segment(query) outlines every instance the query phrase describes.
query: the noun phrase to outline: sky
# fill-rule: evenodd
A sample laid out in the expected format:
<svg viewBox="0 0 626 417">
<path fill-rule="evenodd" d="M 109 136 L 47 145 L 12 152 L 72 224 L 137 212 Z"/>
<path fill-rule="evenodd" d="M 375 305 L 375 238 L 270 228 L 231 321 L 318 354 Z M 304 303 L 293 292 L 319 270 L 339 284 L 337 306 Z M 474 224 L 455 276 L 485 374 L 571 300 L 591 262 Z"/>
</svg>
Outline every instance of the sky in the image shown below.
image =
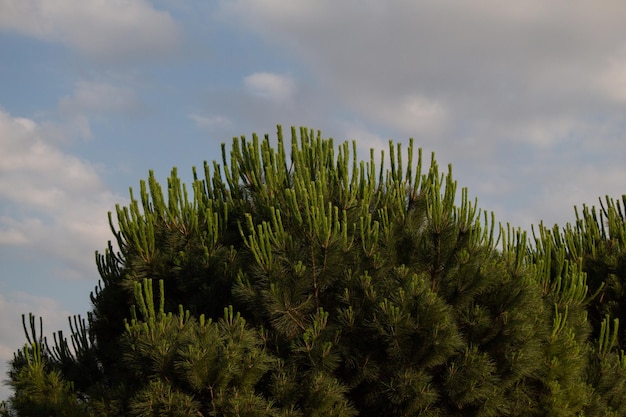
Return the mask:
<svg viewBox="0 0 626 417">
<path fill-rule="evenodd" d="M 112 236 L 106 213 L 128 203 L 129 187 L 136 188 L 151 168 L 163 182 L 174 165 L 188 182 L 192 167 L 221 158 L 220 144 L 253 132 L 275 135 L 277 125 L 311 127 L 338 141 L 357 140 L 360 159 L 369 159 L 369 148 L 387 149 L 389 139 L 405 144 L 411 139 L 443 167 L 452 164 L 454 177 L 484 211 L 494 212 L 497 221 L 527 230 L 542 221 L 549 226 L 575 221 L 574 206 L 597 205 L 600 197 L 620 198 L 626 191 L 626 20 L 626 3 L 622 0 L 530 0 L 514 2 L 491 0 L 83 0 L 0 0 L 0 372 L 3 376 L 14 351 L 24 343 L 20 314 L 31 312 L 44 318 L 44 333 L 67 328 L 67 317 L 90 310 L 89 294 L 99 281 L 93 253 L 104 250 Z M 0 387 L 0 400 L 10 395 L 7 387 Z"/>
</svg>

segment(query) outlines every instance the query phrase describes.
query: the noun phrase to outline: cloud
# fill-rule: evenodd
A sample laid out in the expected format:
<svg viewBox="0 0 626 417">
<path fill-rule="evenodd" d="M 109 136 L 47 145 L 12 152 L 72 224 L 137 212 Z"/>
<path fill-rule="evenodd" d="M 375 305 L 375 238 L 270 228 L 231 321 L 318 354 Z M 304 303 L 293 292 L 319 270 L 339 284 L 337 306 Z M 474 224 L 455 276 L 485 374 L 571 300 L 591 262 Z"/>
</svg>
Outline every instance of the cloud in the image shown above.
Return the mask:
<svg viewBox="0 0 626 417">
<path fill-rule="evenodd" d="M 4 225 L 5 229 L 0 232 L 0 245 L 5 245 L 20 246 L 28 243 L 28 239 L 22 230 L 14 224 L 14 220 L 7 216 L 0 216 L 0 224 Z"/>
<path fill-rule="evenodd" d="M 621 51 L 617 52 L 612 56 L 608 58 L 605 68 L 597 77 L 597 84 L 601 90 L 609 98 L 614 100 L 619 103 L 623 104 L 626 103 L 626 46 Z"/>
<path fill-rule="evenodd" d="M 466 1 L 410 2 L 392 0 L 382 5 L 372 2 L 303 1 L 296 4 L 287 1 L 235 0 L 221 3 L 224 11 L 272 41 L 282 46 L 303 61 L 326 89 L 336 91 L 345 104 L 356 107 L 362 117 L 379 122 L 408 134 L 453 122 L 463 126 L 465 133 L 471 134 L 473 127 L 488 123 L 497 128 L 518 124 L 532 123 L 540 117 L 557 119 L 585 117 L 586 106 L 598 108 L 606 94 L 606 87 L 599 86 L 595 79 L 604 77 L 612 92 L 623 81 L 622 60 L 617 54 L 623 47 L 623 22 L 626 18 L 626 4 L 611 0 L 603 0 L 599 3 L 531 0 L 512 7 L 493 0 Z M 488 135 L 483 140 L 497 141 L 500 136 Z"/>
<path fill-rule="evenodd" d="M 599 195 L 622 193 L 617 185 L 609 187 L 602 178 L 621 178 L 619 155 L 626 153 L 623 127 L 626 122 L 622 106 L 626 100 L 626 60 L 623 25 L 626 20 L 626 3 L 617 0 L 583 1 L 552 1 L 532 0 L 511 5 L 494 0 L 408 2 L 400 0 L 383 2 L 350 0 L 338 3 L 330 0 L 307 0 L 295 3 L 284 0 L 222 0 L 221 11 L 230 22 L 248 28 L 307 68 L 318 94 L 332 99 L 315 103 L 319 114 L 334 114 L 340 125 L 342 121 L 374 136 L 393 137 L 398 140 L 415 136 L 416 145 L 435 152 L 440 163 L 453 163 L 461 186 L 467 185 L 471 195 L 477 192 L 488 210 L 499 207 L 502 220 L 542 219 L 541 209 L 551 218 L 569 218 L 573 204 L 594 203 Z M 586 191 L 553 198 L 572 178 L 577 178 Z M 580 168 L 601 185 L 596 185 L 580 173 Z"/>
<path fill-rule="evenodd" d="M 81 115 L 88 122 L 87 116 L 127 111 L 133 104 L 133 95 L 104 84 L 79 83 L 73 93 L 60 101 L 57 111 L 60 123 L 40 122 L 27 118 L 16 117 L 0 109 L 0 229 L 0 245 L 5 256 L 6 268 L 1 286 L 9 286 L 21 274 L 32 274 L 33 278 L 22 276 L 24 289 L 35 284 L 34 290 L 47 294 L 56 291 L 63 281 L 74 280 L 73 289 L 86 285 L 98 277 L 94 265 L 94 251 L 103 249 L 107 241 L 112 238 L 106 215 L 121 198 L 111 191 L 102 180 L 95 166 L 63 150 L 57 139 L 61 124 Z M 5 375 L 6 361 L 12 358 L 12 353 L 25 342 L 21 326 L 21 314 L 31 312 L 44 318 L 47 335 L 59 329 L 67 329 L 67 317 L 71 314 L 63 308 L 58 300 L 18 291 L 1 291 L 0 297 L 0 372 Z M 9 395 L 8 387 L 0 386 L 0 401 Z M 65 289 L 62 294 L 69 294 L 73 291 Z"/>
<path fill-rule="evenodd" d="M 511 207 L 506 209 L 515 223 L 529 229 L 531 224 L 537 225 L 541 220 L 548 227 L 558 224 L 562 227 L 567 222 L 573 223 L 575 219 L 574 207 L 582 208 L 583 205 L 599 207 L 600 199 L 604 202 L 606 196 L 613 199 L 621 199 L 621 195 L 626 194 L 624 187 L 626 180 L 626 168 L 619 166 L 599 167 L 581 162 L 581 165 L 548 169 L 533 177 L 533 181 L 541 181 L 540 176 L 549 175 L 556 177 L 554 180 L 537 190 L 539 195 L 529 202 L 531 206 L 522 211 Z"/>
<path fill-rule="evenodd" d="M 72 93 L 61 98 L 56 109 L 52 112 L 48 112 L 47 119 L 41 123 L 40 129 L 45 130 L 46 138 L 57 143 L 67 143 L 75 139 L 89 139 L 93 138 L 92 123 L 105 120 L 116 116 L 131 117 L 138 114 L 142 108 L 142 102 L 134 90 L 130 88 L 103 82 L 83 81 L 76 82 Z"/>
<path fill-rule="evenodd" d="M 76 83 L 74 90 L 71 96 L 64 96 L 59 102 L 59 108 L 62 113 L 84 113 L 88 112 L 109 113 L 122 113 L 135 110 L 138 105 L 139 100 L 134 91 L 110 84 L 99 82 L 93 82 L 81 81 Z"/>
<path fill-rule="evenodd" d="M 432 133 L 437 133 L 444 129 L 449 117 L 447 109 L 439 102 L 433 99 L 417 95 L 410 94 L 410 95 L 394 97 L 385 97 L 382 95 L 376 100 L 372 100 L 372 97 L 356 98 L 352 100 L 352 105 L 364 113 L 369 115 L 371 120 L 391 126 L 409 134 Z"/>
<path fill-rule="evenodd" d="M 45 335 L 52 342 L 52 332 L 59 330 L 64 330 L 64 334 L 69 334 L 67 322 L 70 313 L 61 307 L 58 301 L 48 297 L 35 296 L 24 292 L 0 293 L 0 376 L 0 400 L 8 398 L 11 393 L 9 387 L 4 385 L 9 360 L 13 359 L 13 353 L 23 346 L 26 340 L 21 323 L 21 315 L 31 313 L 38 317 L 44 317 L 43 330 Z"/>
<path fill-rule="evenodd" d="M 340 143 L 345 139 L 347 142 L 356 141 L 357 145 L 357 157 L 361 160 L 368 160 L 370 151 L 373 148 L 377 164 L 381 162 L 379 159 L 381 151 L 384 151 L 387 155 L 389 148 L 388 140 L 376 134 L 371 132 L 362 126 L 355 124 L 346 123 L 341 127 L 345 134 Z"/>
<path fill-rule="evenodd" d="M 254 95 L 274 101 L 280 102 L 291 99 L 295 92 L 295 82 L 290 76 L 264 72 L 257 73 L 254 73 L 244 78 L 244 85 Z"/>
<path fill-rule="evenodd" d="M 0 30 L 12 31 L 46 41 L 59 42 L 70 46 L 91 57 L 105 60 L 134 59 L 138 57 L 157 57 L 164 53 L 172 52 L 179 42 L 180 34 L 176 23 L 168 13 L 154 9 L 147 0 L 83 0 L 78 2 L 71 0 L 0 0 Z"/>
<path fill-rule="evenodd" d="M 84 272 L 93 270 L 93 251 L 103 246 L 111 237 L 106 214 L 120 198 L 110 191 L 101 180 L 96 170 L 92 165 L 53 146 L 44 128 L 30 119 L 16 118 L 0 110 L 0 202 L 5 209 L 0 219 L 0 241 L 3 245 L 27 247 L 32 256 L 39 254 L 53 255 L 67 263 L 69 267 Z"/>
<path fill-rule="evenodd" d="M 227 128 L 231 127 L 233 123 L 228 117 L 220 115 L 209 115 L 207 116 L 193 113 L 188 115 L 189 119 L 193 120 L 198 127 L 203 129 L 207 129 L 211 130 L 215 128 Z"/>
</svg>

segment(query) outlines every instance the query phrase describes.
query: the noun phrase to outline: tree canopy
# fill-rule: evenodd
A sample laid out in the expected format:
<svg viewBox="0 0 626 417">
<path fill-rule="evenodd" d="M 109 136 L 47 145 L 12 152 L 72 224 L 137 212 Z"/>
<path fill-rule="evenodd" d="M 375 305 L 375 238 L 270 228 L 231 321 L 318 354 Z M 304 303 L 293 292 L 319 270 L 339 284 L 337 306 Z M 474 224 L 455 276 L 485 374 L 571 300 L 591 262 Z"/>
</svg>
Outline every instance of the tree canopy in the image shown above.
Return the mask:
<svg viewBox="0 0 626 417">
<path fill-rule="evenodd" d="M 28 341 L 12 360 L 8 380 L 14 392 L 3 413 L 18 416 L 619 416 L 626 415 L 626 360 L 623 351 L 626 335 L 618 325 L 626 319 L 626 225 L 623 201 L 607 198 L 598 208 L 582 207 L 575 224 L 551 228 L 540 225 L 530 233 L 496 223 L 493 214 L 481 211 L 463 188 L 459 194 L 450 167 L 442 172 L 433 155 L 429 160 L 410 141 L 406 150 L 390 141 L 388 154 L 359 161 L 355 142 L 337 144 L 313 130 L 291 128 L 291 139 L 285 139 L 279 126 L 277 139 L 234 137 L 229 153 L 222 145 L 222 160 L 193 171 L 193 183 L 183 184 L 174 168 L 164 188 L 151 171 L 127 207 L 118 206 L 109 219 L 115 243 L 95 257 L 101 280 L 90 296 L 94 307 L 86 318 L 70 317 L 71 335 L 55 334 L 53 342 L 43 337 L 41 321 L 31 316 L 23 321 Z"/>
</svg>

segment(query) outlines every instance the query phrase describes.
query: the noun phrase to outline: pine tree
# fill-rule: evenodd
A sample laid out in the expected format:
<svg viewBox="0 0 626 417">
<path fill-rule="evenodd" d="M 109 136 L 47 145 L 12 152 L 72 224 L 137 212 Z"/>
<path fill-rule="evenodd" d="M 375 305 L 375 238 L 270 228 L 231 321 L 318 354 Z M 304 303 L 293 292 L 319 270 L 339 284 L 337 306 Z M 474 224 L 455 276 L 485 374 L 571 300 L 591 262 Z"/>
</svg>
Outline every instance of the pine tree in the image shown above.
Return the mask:
<svg viewBox="0 0 626 417">
<path fill-rule="evenodd" d="M 87 416 L 87 410 L 75 394 L 72 381 L 69 381 L 54 362 L 53 353 L 49 348 L 46 340 L 42 336 L 44 330 L 41 319 L 38 333 L 37 330 L 35 316 L 29 315 L 29 323 L 28 328 L 24 316 L 22 317 L 28 342 L 21 350 L 16 353 L 13 362 L 13 368 L 10 372 L 10 385 L 15 393 L 10 400 L 10 408 L 20 416 L 44 417 L 53 416 Z M 10 415 L 4 403 L 3 415 Z"/>
<path fill-rule="evenodd" d="M 193 170 L 194 180 L 189 190 L 173 169 L 165 191 L 151 172 L 127 207 L 118 206 L 109 219 L 119 252 L 110 247 L 96 258 L 101 281 L 92 294 L 93 310 L 85 320 L 74 317 L 69 341 L 58 332 L 51 347 L 31 329 L 31 342 L 15 355 L 10 376 L 13 386 L 44 386 L 28 398 L 18 391 L 9 401 L 17 415 L 33 415 L 25 407 L 62 399 L 55 410 L 37 409 L 52 415 L 61 415 L 61 409 L 86 415 L 343 416 L 597 416 L 624 415 L 626 405 L 620 390 L 626 382 L 626 367 L 618 323 L 623 305 L 619 288 L 621 251 L 618 205 L 603 211 L 611 223 L 610 239 L 589 227 L 589 217 L 579 222 L 576 233 L 541 230 L 532 243 L 523 231 L 497 226 L 494 216 L 479 210 L 464 188 L 459 195 L 450 167 L 442 173 L 433 155 L 426 169 L 421 151 L 390 142 L 388 155 L 359 162 L 355 142 L 337 145 L 316 131 L 292 129 L 289 155 L 280 127 L 274 147 L 269 137 L 235 138 L 229 154 L 222 146 L 222 163 L 204 164 L 203 173 Z M 611 253 L 609 267 L 598 267 L 596 245 Z M 611 297 L 614 303 L 604 307 L 599 297 Z M 580 245 L 581 251 L 570 249 L 570 240 Z M 592 275 L 591 269 L 612 272 Z"/>
<path fill-rule="evenodd" d="M 625 194 L 621 203 L 608 197 L 603 203 L 601 199 L 599 208 L 583 206 L 582 213 L 576 210 L 576 221 L 574 225 L 568 224 L 561 230 L 556 224 L 551 230 L 541 224 L 535 237 L 537 252 L 534 258 L 544 260 L 557 259 L 547 270 L 545 276 L 557 289 L 553 292 L 572 292 L 568 287 L 575 283 L 581 288 L 575 307 L 579 316 L 570 331 L 578 334 L 578 345 L 587 350 L 585 372 L 581 377 L 594 391 L 587 408 L 587 414 L 613 416 L 626 415 L 626 398 L 623 393 L 626 379 L 626 360 L 624 354 L 626 335 L 619 325 L 626 322 L 626 293 L 623 286 L 626 281 L 626 221 L 623 206 L 626 202 Z M 561 279 L 562 272 L 570 268 L 578 278 Z M 584 347 L 583 342 L 590 331 L 592 335 L 589 345 Z M 566 306 L 572 309 L 572 303 L 568 300 Z"/>
</svg>

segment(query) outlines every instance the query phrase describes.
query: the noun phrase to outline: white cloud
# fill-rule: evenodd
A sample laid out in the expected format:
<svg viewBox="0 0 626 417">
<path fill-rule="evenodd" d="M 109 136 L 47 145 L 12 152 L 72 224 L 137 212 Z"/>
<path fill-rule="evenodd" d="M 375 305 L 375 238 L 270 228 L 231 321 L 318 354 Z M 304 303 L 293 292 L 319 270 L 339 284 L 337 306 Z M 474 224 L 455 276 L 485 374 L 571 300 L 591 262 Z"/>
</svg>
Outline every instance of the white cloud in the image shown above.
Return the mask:
<svg viewBox="0 0 626 417">
<path fill-rule="evenodd" d="M 232 126 L 232 121 L 228 117 L 221 115 L 211 115 L 207 116 L 194 113 L 188 115 L 189 118 L 194 121 L 197 126 L 204 129 L 223 128 L 227 128 Z"/>
<path fill-rule="evenodd" d="M 176 23 L 168 13 L 154 9 L 147 0 L 83 0 L 79 1 L 67 0 L 0 0 L 0 30 L 9 30 L 46 41 L 61 42 L 77 49 L 87 55 L 100 59 L 110 60 L 133 58 L 137 56 L 144 57 L 154 57 L 166 52 L 171 52 L 178 42 L 180 35 Z"/>
<path fill-rule="evenodd" d="M 279 102 L 287 100 L 291 98 L 295 92 L 295 82 L 290 76 L 264 72 L 260 72 L 249 75 L 244 78 L 244 84 L 249 91 L 253 94 L 270 100 Z"/>
<path fill-rule="evenodd" d="M 93 166 L 51 145 L 47 139 L 45 130 L 32 120 L 16 118 L 0 110 L 0 201 L 7 211 L 0 219 L 0 242 L 5 245 L 27 246 L 31 253 L 53 254 L 73 267 L 82 271 L 93 271 L 93 251 L 100 248 L 111 238 L 105 213 L 114 207 L 114 202 L 121 200 L 103 184 Z"/>
</svg>

